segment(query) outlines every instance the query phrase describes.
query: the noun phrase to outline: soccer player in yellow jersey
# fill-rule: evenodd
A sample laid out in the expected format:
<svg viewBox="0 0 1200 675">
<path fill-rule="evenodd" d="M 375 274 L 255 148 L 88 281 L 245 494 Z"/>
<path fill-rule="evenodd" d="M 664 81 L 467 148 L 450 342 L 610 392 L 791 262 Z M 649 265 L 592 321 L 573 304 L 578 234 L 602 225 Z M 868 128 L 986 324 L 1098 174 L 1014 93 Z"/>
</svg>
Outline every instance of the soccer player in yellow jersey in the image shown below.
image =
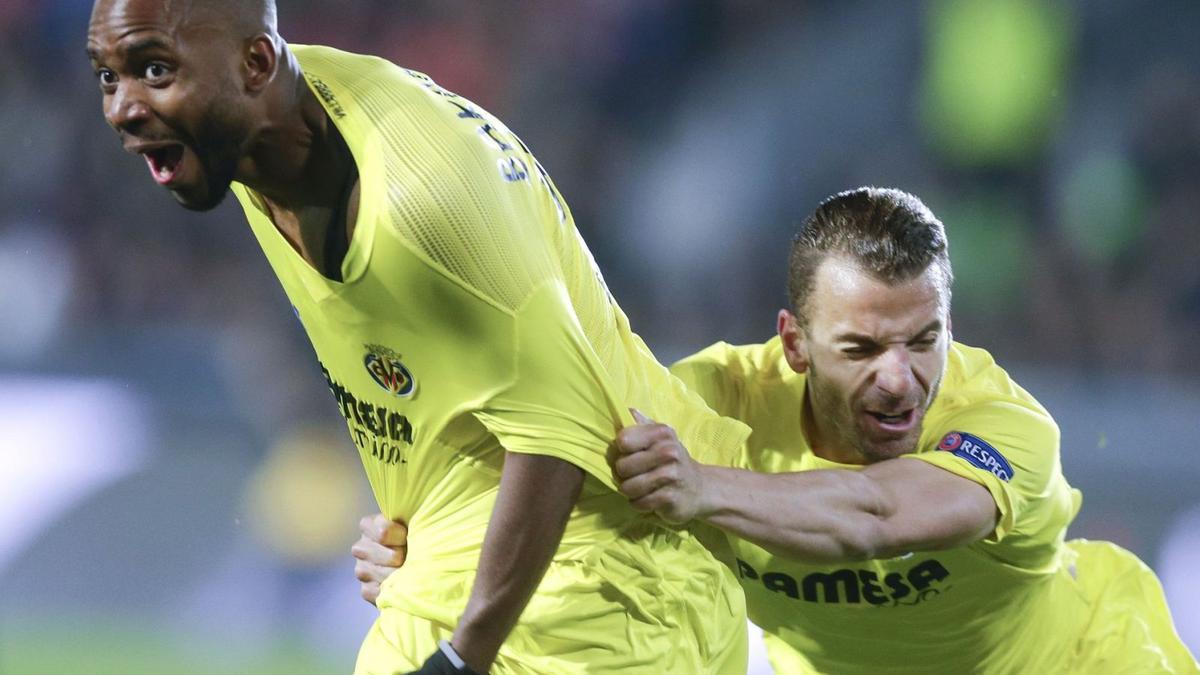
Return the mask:
<svg viewBox="0 0 1200 675">
<path fill-rule="evenodd" d="M 188 209 L 211 210 L 231 188 L 313 344 L 322 374 L 345 420 L 383 514 L 407 523 L 410 552 L 403 570 L 385 583 L 378 600 L 380 616 L 359 653 L 357 673 L 739 673 L 745 671 L 744 601 L 733 572 L 710 554 L 689 526 L 673 526 L 637 511 L 618 493 L 605 455 L 633 405 L 673 423 L 699 457 L 718 463 L 749 434 L 743 424 L 718 417 L 653 359 L 607 291 L 560 195 L 521 141 L 493 116 L 423 76 L 378 59 L 322 47 L 289 45 L 277 34 L 272 0 L 96 0 L 86 46 L 102 92 L 104 114 L 129 151 L 143 156 L 153 178 Z"/>
<path fill-rule="evenodd" d="M 1060 471 L 1057 427 L 1048 412 L 982 350 L 951 341 L 949 312 L 951 275 L 943 226 L 917 198 L 897 190 L 860 189 L 830 197 L 805 221 L 793 243 L 790 264 L 791 310 L 778 313 L 778 337 L 764 344 L 738 347 L 720 343 L 678 363 L 671 369 L 718 412 L 745 421 L 754 431 L 733 467 L 697 462 L 670 427 L 647 420 L 620 433 L 614 470 L 635 507 L 676 522 L 705 521 L 727 532 L 750 616 L 764 631 L 770 658 L 778 673 L 1197 673 L 1197 664 L 1176 634 L 1156 577 L 1137 557 L 1109 543 L 1063 540 L 1081 502 Z M 364 536 L 355 547 L 365 597 L 374 597 L 379 581 L 402 562 L 403 529 L 377 517 L 363 522 Z"/>
<path fill-rule="evenodd" d="M 778 314 L 778 337 L 764 344 L 737 347 L 719 343 L 673 366 L 674 371 L 718 412 L 746 422 L 754 432 L 734 468 L 694 460 L 669 426 L 649 421 L 621 431 L 614 470 L 635 507 L 678 523 L 700 520 L 728 533 L 751 619 L 766 633 L 769 655 L 778 673 L 1197 673 L 1197 663 L 1175 633 L 1157 578 L 1139 559 L 1110 543 L 1063 540 L 1082 498 L 1061 475 L 1058 428 L 1048 412 L 982 350 L 951 341 L 949 313 L 951 274 L 943 226 L 917 198 L 899 191 L 864 188 L 830 197 L 804 222 L 791 245 L 789 291 L 792 308 Z"/>
</svg>

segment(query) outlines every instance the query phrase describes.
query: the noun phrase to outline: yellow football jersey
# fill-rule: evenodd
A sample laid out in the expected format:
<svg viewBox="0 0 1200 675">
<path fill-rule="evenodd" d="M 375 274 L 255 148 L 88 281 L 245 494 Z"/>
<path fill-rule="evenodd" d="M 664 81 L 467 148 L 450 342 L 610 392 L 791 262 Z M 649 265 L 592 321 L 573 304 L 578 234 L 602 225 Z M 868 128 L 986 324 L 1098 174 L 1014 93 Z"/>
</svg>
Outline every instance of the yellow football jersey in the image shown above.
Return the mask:
<svg viewBox="0 0 1200 675">
<path fill-rule="evenodd" d="M 984 485 L 994 497 L 1002 518 L 987 539 L 958 549 L 914 553 L 890 559 L 819 566 L 787 560 L 730 536 L 751 619 L 765 630 L 768 652 L 778 673 L 1019 673 L 1082 672 L 1086 659 L 1079 646 L 1095 618 L 1095 595 L 1075 579 L 1078 551 L 1064 545 L 1064 532 L 1080 507 L 1081 494 L 1067 484 L 1060 470 L 1058 427 L 1044 408 L 1005 373 L 984 350 L 953 343 L 939 394 L 927 413 L 915 457 Z M 832 468 L 861 469 L 820 459 L 807 446 L 800 425 L 806 377 L 789 369 L 778 337 L 764 344 L 736 347 L 720 343 L 678 363 L 671 369 L 718 412 L 744 421 L 754 430 L 738 466 L 759 472 L 776 473 Z M 1143 603 L 1140 589 L 1126 607 L 1154 605 L 1156 626 L 1171 626 L 1164 604 L 1147 591 Z M 1132 632 L 1104 639 L 1108 645 L 1120 645 Z M 1102 569 L 1089 570 L 1092 586 Z"/>
<path fill-rule="evenodd" d="M 397 640 L 391 664 L 360 664 L 360 671 L 389 672 L 420 664 L 432 642 L 405 638 L 423 630 L 399 623 L 412 616 L 444 633 L 454 626 L 465 604 L 507 451 L 557 456 L 586 470 L 587 481 L 550 570 L 497 661 L 497 672 L 537 663 L 533 671 L 572 672 L 579 661 L 597 662 L 595 652 L 608 653 L 611 667 L 654 672 L 706 669 L 705 653 L 735 642 L 745 614 L 732 573 L 709 555 L 690 531 L 635 513 L 615 490 L 605 455 L 633 405 L 676 425 L 709 461 L 725 463 L 749 432 L 742 424 L 718 417 L 655 360 L 611 297 L 559 193 L 523 143 L 493 116 L 421 75 L 376 58 L 312 46 L 291 46 L 310 86 L 345 139 L 359 168 L 361 196 L 357 221 L 338 283 L 308 266 L 276 229 L 258 195 L 239 184 L 233 190 L 315 348 L 321 371 L 350 430 L 382 512 L 409 524 L 407 564 L 382 589 L 380 641 Z M 573 654 L 585 642 L 592 656 Z"/>
</svg>

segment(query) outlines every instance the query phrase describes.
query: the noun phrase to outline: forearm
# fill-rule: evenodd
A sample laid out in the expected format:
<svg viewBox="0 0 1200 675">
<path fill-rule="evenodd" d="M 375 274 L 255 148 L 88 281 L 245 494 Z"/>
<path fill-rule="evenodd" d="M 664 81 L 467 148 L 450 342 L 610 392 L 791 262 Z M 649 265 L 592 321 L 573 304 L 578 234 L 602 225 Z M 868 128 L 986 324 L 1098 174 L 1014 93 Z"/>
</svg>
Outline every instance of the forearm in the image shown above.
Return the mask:
<svg viewBox="0 0 1200 675">
<path fill-rule="evenodd" d="M 826 563 L 868 559 L 888 555 L 885 523 L 890 507 L 886 498 L 869 479 L 854 470 L 821 470 L 798 473 L 768 474 L 711 466 L 702 466 L 704 500 L 698 517 L 734 535 L 752 542 L 780 556 L 807 562 Z"/>
<path fill-rule="evenodd" d="M 489 669 L 498 651 L 540 582 L 558 546 L 570 514 L 578 499 L 584 478 L 583 470 L 565 461 L 550 457 L 507 453 L 497 499 L 486 533 L 472 593 L 451 642 L 455 649 L 474 670 L 484 673 Z"/>
</svg>

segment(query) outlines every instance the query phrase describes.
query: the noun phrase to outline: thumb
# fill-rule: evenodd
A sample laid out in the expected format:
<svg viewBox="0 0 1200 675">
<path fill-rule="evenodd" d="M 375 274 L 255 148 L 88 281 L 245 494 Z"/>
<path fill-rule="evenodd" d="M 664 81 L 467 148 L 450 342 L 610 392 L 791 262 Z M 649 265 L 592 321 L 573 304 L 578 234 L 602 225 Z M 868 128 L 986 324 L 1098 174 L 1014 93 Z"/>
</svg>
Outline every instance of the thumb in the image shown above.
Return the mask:
<svg viewBox="0 0 1200 675">
<path fill-rule="evenodd" d="M 631 408 L 629 409 L 633 416 L 636 422 L 640 424 L 653 424 L 656 422 L 645 415 L 636 408 Z"/>
</svg>

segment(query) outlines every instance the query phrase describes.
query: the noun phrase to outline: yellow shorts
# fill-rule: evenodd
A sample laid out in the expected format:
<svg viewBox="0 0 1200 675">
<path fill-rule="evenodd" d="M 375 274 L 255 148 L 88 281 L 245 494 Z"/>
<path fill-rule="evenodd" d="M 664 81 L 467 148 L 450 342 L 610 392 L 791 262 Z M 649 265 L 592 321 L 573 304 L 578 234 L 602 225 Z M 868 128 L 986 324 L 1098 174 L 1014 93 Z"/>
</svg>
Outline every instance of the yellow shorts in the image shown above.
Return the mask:
<svg viewBox="0 0 1200 675">
<path fill-rule="evenodd" d="M 1081 540 L 1067 541 L 1069 552 L 1075 555 L 1075 577 L 1084 595 L 1092 605 L 1093 613 L 1071 663 L 1070 672 L 1090 675 L 1101 674 L 1200 673 L 1200 667 L 1177 634 L 1160 584 L 1152 570 L 1133 554 L 1109 542 Z"/>
<path fill-rule="evenodd" d="M 648 526 L 587 561 L 554 562 L 502 648 L 490 672 L 499 675 L 603 673 L 706 675 L 744 675 L 747 667 L 747 645 L 744 597 L 731 570 L 709 556 L 694 537 L 663 528 Z M 407 565 L 384 582 L 379 602 L 380 615 L 364 641 L 358 657 L 355 675 L 393 675 L 414 669 L 436 649 L 437 640 L 449 638 L 471 590 L 474 572 L 432 574 L 430 570 L 411 569 Z M 420 586 L 420 578 L 436 578 L 437 591 Z M 419 593 L 406 592 L 405 588 L 423 588 Z"/>
</svg>

